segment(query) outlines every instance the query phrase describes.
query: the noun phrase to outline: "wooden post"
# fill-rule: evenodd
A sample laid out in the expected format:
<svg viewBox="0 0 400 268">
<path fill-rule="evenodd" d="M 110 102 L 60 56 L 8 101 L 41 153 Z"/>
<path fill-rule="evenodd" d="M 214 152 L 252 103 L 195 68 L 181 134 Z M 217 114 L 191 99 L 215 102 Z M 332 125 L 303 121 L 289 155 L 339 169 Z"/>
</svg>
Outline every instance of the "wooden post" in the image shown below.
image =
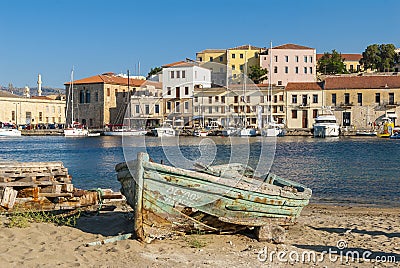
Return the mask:
<svg viewBox="0 0 400 268">
<path fill-rule="evenodd" d="M 139 152 L 137 156 L 136 167 L 134 171 L 132 184 L 134 183 L 135 194 L 134 223 L 134 231 L 138 240 L 144 241 L 145 237 L 143 227 L 143 215 L 142 211 L 143 201 L 144 173 L 143 163 L 149 161 L 149 157 L 147 153 Z"/>
<path fill-rule="evenodd" d="M 8 209 L 9 209 L 13 208 L 18 192 L 19 191 L 15 190 L 11 187 L 5 187 L 2 191 L 1 198 L 2 196 L 0 205 Z"/>
</svg>

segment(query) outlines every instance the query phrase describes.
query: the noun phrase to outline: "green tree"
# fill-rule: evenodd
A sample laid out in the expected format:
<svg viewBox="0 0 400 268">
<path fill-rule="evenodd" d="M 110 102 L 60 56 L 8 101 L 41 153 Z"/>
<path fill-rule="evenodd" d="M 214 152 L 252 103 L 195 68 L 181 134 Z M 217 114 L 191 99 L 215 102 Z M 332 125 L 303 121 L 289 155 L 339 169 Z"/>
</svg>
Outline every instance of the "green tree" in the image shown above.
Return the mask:
<svg viewBox="0 0 400 268">
<path fill-rule="evenodd" d="M 317 66 L 317 70 L 319 73 L 326 74 L 342 74 L 347 73 L 343 58 L 342 58 L 340 52 L 339 54 L 336 50 L 332 50 L 332 53 L 326 52 L 324 54 L 318 61 Z"/>
<path fill-rule="evenodd" d="M 256 84 L 262 83 L 263 81 L 267 79 L 266 74 L 268 74 L 268 70 L 266 69 L 264 69 L 258 66 L 250 66 L 250 71 L 248 75 L 249 78 Z"/>
<path fill-rule="evenodd" d="M 162 71 L 162 67 L 153 67 L 155 68 L 151 68 L 149 74 L 148 72 L 147 78 L 150 78 L 151 76 L 156 74 Z"/>
<path fill-rule="evenodd" d="M 364 69 L 368 69 L 377 70 L 382 72 L 392 70 L 395 65 L 399 62 L 399 55 L 395 51 L 396 48 L 394 44 L 373 44 L 368 46 L 362 54 L 362 58 L 359 63 L 364 66 Z"/>
</svg>

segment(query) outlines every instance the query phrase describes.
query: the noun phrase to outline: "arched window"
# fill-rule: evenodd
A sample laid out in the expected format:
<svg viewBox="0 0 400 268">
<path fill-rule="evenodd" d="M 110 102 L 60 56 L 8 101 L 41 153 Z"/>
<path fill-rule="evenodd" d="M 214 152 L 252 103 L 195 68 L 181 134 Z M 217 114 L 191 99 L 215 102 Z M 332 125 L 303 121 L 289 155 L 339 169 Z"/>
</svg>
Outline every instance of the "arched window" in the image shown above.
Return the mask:
<svg viewBox="0 0 400 268">
<path fill-rule="evenodd" d="M 80 90 L 79 99 L 79 103 L 84 103 L 85 101 L 85 94 L 84 90 Z"/>
</svg>

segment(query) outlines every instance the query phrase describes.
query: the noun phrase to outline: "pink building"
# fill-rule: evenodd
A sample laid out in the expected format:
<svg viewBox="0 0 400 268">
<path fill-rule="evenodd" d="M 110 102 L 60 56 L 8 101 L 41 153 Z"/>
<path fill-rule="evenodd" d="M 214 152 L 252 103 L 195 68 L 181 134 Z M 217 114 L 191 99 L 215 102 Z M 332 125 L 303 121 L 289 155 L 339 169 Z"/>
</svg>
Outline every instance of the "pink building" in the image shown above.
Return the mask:
<svg viewBox="0 0 400 268">
<path fill-rule="evenodd" d="M 260 54 L 260 67 L 268 70 L 268 79 L 271 77 L 272 84 L 279 86 L 286 86 L 288 82 L 316 82 L 316 66 L 317 62 L 316 55 L 316 49 L 294 44 L 286 44 L 267 49 L 263 54 Z M 265 79 L 264 83 L 269 83 L 269 81 Z M 272 63 L 271 61 L 271 55 L 272 56 Z M 272 66 L 270 68 L 271 62 Z"/>
</svg>

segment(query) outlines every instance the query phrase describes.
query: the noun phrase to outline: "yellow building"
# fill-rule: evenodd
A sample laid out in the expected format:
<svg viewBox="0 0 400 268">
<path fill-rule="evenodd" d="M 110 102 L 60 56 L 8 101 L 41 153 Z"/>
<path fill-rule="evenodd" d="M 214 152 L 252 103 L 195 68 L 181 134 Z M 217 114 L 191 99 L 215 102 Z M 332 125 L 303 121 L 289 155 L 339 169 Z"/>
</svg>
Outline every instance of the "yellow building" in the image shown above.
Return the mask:
<svg viewBox="0 0 400 268">
<path fill-rule="evenodd" d="M 244 45 L 236 47 L 227 49 L 207 49 L 200 52 L 196 53 L 196 60 L 201 63 L 205 65 L 206 68 L 212 69 L 213 79 L 213 84 L 225 85 L 226 79 L 226 66 L 228 66 L 228 74 L 231 79 L 232 83 L 240 83 L 241 79 L 241 74 L 249 74 L 251 66 L 260 66 L 259 54 L 267 49 L 248 45 Z"/>
<path fill-rule="evenodd" d="M 397 125 L 396 120 L 400 112 L 400 76 L 394 75 L 384 75 L 378 76 L 374 76 L 332 77 L 327 77 L 324 82 L 324 97 L 325 105 L 330 106 L 334 109 L 334 113 L 341 126 L 359 129 L 370 129 L 374 123 L 377 124 L 382 118 L 387 117 L 391 118 Z"/>
<path fill-rule="evenodd" d="M 29 98 L 15 95 L 5 91 L 0 91 L 0 122 L 5 123 L 10 123 L 16 125 L 31 125 L 33 126 L 42 125 L 47 127 L 50 124 L 65 124 L 65 101 L 60 99 L 56 100 L 43 96 L 33 96 Z"/>
<path fill-rule="evenodd" d="M 363 71 L 364 70 L 362 65 L 358 62 L 361 60 L 362 56 L 362 54 L 350 54 L 346 53 L 348 54 L 341 54 L 342 59 L 347 71 L 351 73 L 358 73 Z M 318 60 L 325 54 L 317 54 L 317 60 Z"/>
</svg>

